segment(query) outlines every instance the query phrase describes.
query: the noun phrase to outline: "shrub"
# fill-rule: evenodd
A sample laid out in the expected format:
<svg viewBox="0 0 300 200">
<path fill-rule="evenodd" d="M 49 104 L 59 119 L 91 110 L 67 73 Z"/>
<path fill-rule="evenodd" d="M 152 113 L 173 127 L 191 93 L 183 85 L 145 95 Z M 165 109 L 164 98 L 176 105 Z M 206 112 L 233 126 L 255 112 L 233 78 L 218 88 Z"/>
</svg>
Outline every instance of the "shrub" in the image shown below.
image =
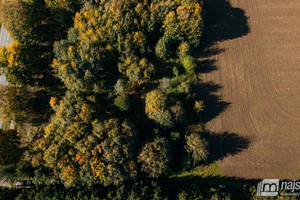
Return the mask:
<svg viewBox="0 0 300 200">
<path fill-rule="evenodd" d="M 183 57 L 181 60 L 181 62 L 187 73 L 188 72 L 193 72 L 195 70 L 196 66 L 195 59 L 191 56 L 190 55 Z"/>
<path fill-rule="evenodd" d="M 188 200 L 188 195 L 186 191 L 183 191 L 179 193 L 178 196 L 178 200 Z"/>
<path fill-rule="evenodd" d="M 197 113 L 198 112 L 204 111 L 205 106 L 203 101 L 199 100 L 200 101 L 195 101 L 195 103 L 194 107 Z"/>
<path fill-rule="evenodd" d="M 164 78 L 160 80 L 160 83 L 159 88 L 164 91 L 166 91 L 171 87 L 170 80 L 171 79 L 165 78 Z"/>
<path fill-rule="evenodd" d="M 170 140 L 173 141 L 178 141 L 180 138 L 180 133 L 178 132 L 171 132 L 170 135 Z"/>
<path fill-rule="evenodd" d="M 177 101 L 179 102 L 176 102 L 176 104 L 170 107 L 170 109 L 172 113 L 173 117 L 176 122 L 182 122 L 184 120 L 185 116 L 185 114 L 184 109 L 181 103 L 182 102 Z"/>
<path fill-rule="evenodd" d="M 176 77 L 180 76 L 179 75 L 179 71 L 177 67 L 173 67 L 173 73 L 175 76 Z"/>
<path fill-rule="evenodd" d="M 121 95 L 125 93 L 126 91 L 126 82 L 125 84 L 124 80 L 120 79 L 119 78 L 114 87 L 114 89 L 115 93 L 119 95 Z"/>
<path fill-rule="evenodd" d="M 117 96 L 114 101 L 114 105 L 118 107 L 121 111 L 125 111 L 129 110 L 130 106 L 130 100 L 128 96 L 126 95 L 119 95 L 121 96 Z"/>
<path fill-rule="evenodd" d="M 179 86 L 178 85 L 177 89 L 179 93 L 189 94 L 191 90 L 191 86 L 187 83 L 189 82 L 184 81 L 186 82 L 181 82 Z"/>
</svg>

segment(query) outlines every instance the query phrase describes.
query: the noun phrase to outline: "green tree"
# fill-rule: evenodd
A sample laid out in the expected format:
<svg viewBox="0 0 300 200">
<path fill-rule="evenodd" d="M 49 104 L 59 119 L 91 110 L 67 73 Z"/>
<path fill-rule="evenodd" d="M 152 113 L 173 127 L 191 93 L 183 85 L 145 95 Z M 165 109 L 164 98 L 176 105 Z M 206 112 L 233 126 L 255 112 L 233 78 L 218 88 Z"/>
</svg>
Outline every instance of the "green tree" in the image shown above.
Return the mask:
<svg viewBox="0 0 300 200">
<path fill-rule="evenodd" d="M 186 150 L 189 154 L 190 155 L 194 165 L 202 161 L 204 161 L 207 159 L 208 155 L 207 145 L 208 145 L 206 140 L 202 139 L 200 135 L 196 133 L 193 133 L 185 137 L 186 139 L 186 143 L 185 148 Z"/>
<path fill-rule="evenodd" d="M 34 71 L 35 70 L 34 61 L 35 60 L 33 52 L 30 48 L 28 48 L 24 45 L 18 42 L 13 42 L 13 43 L 8 46 L 9 47 L 4 47 L 4 46 L 0 48 L 0 67 L 1 73 L 5 75 L 7 79 L 10 84 L 19 85 L 17 86 L 22 85 L 32 84 L 33 82 L 32 75 L 32 71 Z"/>
<path fill-rule="evenodd" d="M 11 85 L 7 85 L 9 86 L 0 86 L 0 104 L 2 123 L 3 125 L 8 124 L 9 124 L 13 121 L 15 125 L 21 124 L 25 122 L 29 122 L 32 118 L 34 114 L 31 109 L 30 100 L 32 98 L 32 94 L 28 91 L 27 87 L 21 86 L 23 87 L 18 87 Z"/>
<path fill-rule="evenodd" d="M 156 138 L 153 142 L 145 144 L 138 158 L 138 160 L 141 164 L 142 168 L 142 172 L 143 171 L 148 174 L 149 177 L 158 177 L 164 173 L 168 168 L 168 164 L 170 160 L 168 141 L 164 138 Z"/>
<path fill-rule="evenodd" d="M 54 22 L 49 11 L 46 7 L 45 1 L 42 0 L 24 1 L 21 0 L 7 1 L 2 0 L 0 6 L 0 16 L 1 20 L 13 39 L 19 42 L 32 44 L 35 43 L 44 42 L 61 28 L 57 27 L 55 31 L 55 29 L 51 29 L 47 30 Z"/>
<path fill-rule="evenodd" d="M 126 111 L 130 109 L 130 98 L 126 95 L 119 95 L 121 96 L 117 96 L 114 101 L 115 106 L 116 106 L 122 111 Z"/>
<path fill-rule="evenodd" d="M 135 160 L 134 162 L 136 139 L 136 132 L 131 123 L 126 120 L 122 122 L 118 119 L 112 118 L 103 122 L 99 124 L 95 124 L 94 132 L 98 137 L 105 136 L 106 139 L 102 140 L 100 144 L 96 146 L 92 152 L 94 156 L 100 156 L 100 158 L 106 166 L 104 170 L 106 174 L 105 179 L 104 185 L 112 185 L 110 184 L 118 185 L 122 184 L 126 180 L 134 178 L 137 176 L 137 170 Z"/>
<path fill-rule="evenodd" d="M 149 118 L 152 119 L 163 127 L 169 127 L 169 128 L 173 127 L 176 123 L 184 121 L 185 115 L 184 109 L 182 103 L 178 101 L 172 105 L 169 101 L 166 94 L 160 90 L 156 89 L 146 94 L 146 104 L 145 111 Z"/>
<path fill-rule="evenodd" d="M 162 126 L 167 127 L 172 127 L 174 124 L 171 113 L 168 109 L 167 101 L 167 97 L 164 93 L 159 90 L 154 90 L 146 94 L 146 107 L 145 109 L 146 113 L 150 119 L 152 119 L 158 123 Z"/>
<path fill-rule="evenodd" d="M 163 26 L 164 30 L 164 35 L 169 38 L 175 38 L 179 41 L 183 41 L 184 40 L 188 41 L 191 45 L 196 46 L 199 44 L 200 38 L 202 31 L 203 27 L 202 12 L 202 7 L 199 3 L 191 1 L 191 2 L 186 4 L 180 5 L 176 8 L 176 11 L 170 11 L 165 18 Z"/>
<path fill-rule="evenodd" d="M 181 60 L 181 62 L 187 73 L 188 72 L 194 72 L 194 71 L 196 67 L 195 59 L 191 56 L 190 55 L 183 57 Z"/>
<path fill-rule="evenodd" d="M 67 92 L 65 97 L 58 102 L 54 97 L 50 102 L 56 113 L 53 121 L 44 128 L 44 136 L 38 140 L 33 149 L 38 152 L 43 151 L 43 158 L 46 167 L 48 167 L 54 170 L 56 176 L 60 177 L 64 181 L 67 186 L 75 185 L 80 179 L 80 169 L 86 170 L 86 165 L 88 165 L 88 159 L 94 144 L 92 139 L 88 139 L 93 135 L 92 130 L 93 112 L 94 114 L 93 102 L 87 99 L 83 95 Z M 31 161 L 32 165 L 36 162 L 35 157 L 33 157 Z M 91 170 L 87 171 L 91 173 Z"/>
<path fill-rule="evenodd" d="M 105 185 L 118 185 L 131 178 L 136 176 L 136 172 L 134 159 L 135 131 L 131 124 L 127 120 L 122 121 L 113 118 L 108 120 L 100 120 L 95 109 L 97 103 L 92 96 L 86 96 L 83 94 L 71 92 L 67 92 L 65 97 L 58 102 L 54 97 L 50 102 L 55 112 L 55 116 L 50 124 L 45 127 L 43 137 L 39 139 L 34 150 L 43 152 L 43 158 L 46 167 L 53 169 L 54 174 L 64 181 L 66 186 L 72 186 L 79 182 L 79 181 L 87 185 L 91 185 L 97 183 L 101 183 Z M 36 161 L 31 160 L 32 164 Z"/>
<path fill-rule="evenodd" d="M 169 163 L 169 144 L 162 136 L 168 134 L 168 128 L 176 128 L 176 124 L 185 120 L 186 110 L 184 106 L 195 100 L 191 93 L 194 79 L 194 61 L 190 54 L 190 46 L 195 47 L 202 30 L 202 7 L 195 0 L 179 1 L 164 1 L 104 0 L 99 2 L 85 3 L 82 9 L 74 15 L 74 25 L 68 32 L 66 39 L 58 41 L 54 44 L 55 57 L 52 62 L 52 66 L 55 76 L 61 80 L 66 91 L 64 96 L 53 93 L 50 103 L 54 113 L 47 125 L 40 126 L 35 132 L 28 158 L 33 166 L 44 166 L 53 172 L 53 177 L 60 179 L 65 185 L 70 186 L 80 183 L 91 186 L 98 183 L 106 186 L 111 185 L 120 185 L 126 181 L 135 179 L 142 170 L 151 177 L 158 177 L 166 171 Z M 64 13 L 74 12 L 82 3 L 78 1 L 47 1 L 46 3 L 52 13 L 60 10 Z M 146 144 L 139 155 L 135 150 L 139 148 L 137 141 L 141 144 Z M 153 128 L 157 138 L 152 142 L 148 142 L 154 138 L 152 133 Z M 130 112 L 119 112 L 116 107 L 123 111 L 130 110 Z M 143 169 L 138 168 L 138 160 Z M 187 58 L 188 65 L 182 62 Z M 189 70 L 182 70 L 185 66 Z"/>
</svg>

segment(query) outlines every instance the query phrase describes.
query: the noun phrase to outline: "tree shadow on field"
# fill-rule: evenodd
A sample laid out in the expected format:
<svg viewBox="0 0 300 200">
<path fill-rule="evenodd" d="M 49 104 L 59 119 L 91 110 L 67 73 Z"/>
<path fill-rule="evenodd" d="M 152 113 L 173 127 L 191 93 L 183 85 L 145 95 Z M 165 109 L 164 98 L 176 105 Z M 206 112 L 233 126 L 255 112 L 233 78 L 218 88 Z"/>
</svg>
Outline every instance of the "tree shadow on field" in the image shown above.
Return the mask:
<svg viewBox="0 0 300 200">
<path fill-rule="evenodd" d="M 205 123 L 212 120 L 213 119 L 226 109 L 230 104 L 230 103 L 222 101 L 219 96 L 215 94 L 220 88 L 221 90 L 221 86 L 212 82 L 207 82 L 205 83 L 201 83 L 198 87 L 198 92 L 200 93 L 200 97 L 202 101 L 203 100 L 205 104 L 205 109 L 202 113 L 202 115 L 201 119 L 203 123 Z"/>
<path fill-rule="evenodd" d="M 233 7 L 231 5 L 227 0 L 204 0 L 204 8 L 205 12 L 204 17 L 204 32 L 201 38 L 201 42 L 198 49 L 195 50 L 194 55 L 198 59 L 197 68 L 197 72 L 201 74 L 209 73 L 213 71 L 218 69 L 216 65 L 216 61 L 214 56 L 226 50 L 220 48 L 215 45 L 219 42 L 236 38 L 241 37 L 249 33 L 250 29 L 248 25 L 248 18 L 243 10 L 239 8 Z M 205 123 L 211 120 L 217 116 L 227 108 L 230 104 L 230 103 L 222 101 L 216 93 L 221 87 L 221 86 L 212 82 L 205 83 L 201 82 L 200 85 L 200 89 L 199 93 L 206 106 L 206 110 L 203 114 L 203 122 Z"/>
<path fill-rule="evenodd" d="M 218 43 L 226 40 L 230 40 L 247 35 L 250 31 L 248 24 L 248 18 L 242 9 L 232 6 L 228 0 L 204 0 L 204 32 L 201 38 L 201 42 L 198 48 L 194 52 L 194 56 L 198 58 L 197 69 L 197 74 L 206 74 L 218 70 L 216 57 L 215 56 L 227 50 L 218 47 Z M 207 131 L 203 134 L 209 143 L 210 159 L 206 162 L 209 164 L 222 159 L 230 155 L 235 155 L 248 148 L 250 144 L 250 139 L 241 136 L 237 133 L 230 133 L 226 132 L 222 133 L 215 133 Z M 211 81 L 203 80 L 201 76 L 198 77 L 199 83 L 198 94 L 200 99 L 204 101 L 205 109 L 201 116 L 201 121 L 205 124 L 218 116 L 230 106 L 230 102 L 225 102 L 218 93 L 223 86 Z M 236 184 L 238 187 L 251 180 L 238 179 L 231 177 L 222 176 L 202 177 L 202 175 L 197 176 L 177 177 L 172 180 L 179 188 L 181 183 L 183 188 L 191 183 L 194 185 L 198 184 L 201 187 L 211 187 L 206 184 L 211 184 L 217 186 L 224 184 L 229 188 L 234 189 Z M 255 184 L 257 184 L 257 180 L 254 180 Z"/>
<path fill-rule="evenodd" d="M 210 156 L 210 160 L 207 162 L 213 162 L 217 160 L 220 160 L 230 155 L 234 155 L 237 154 L 245 149 L 249 148 L 250 141 L 248 138 L 242 137 L 235 133 L 230 133 L 226 132 L 221 134 L 213 133 L 208 133 L 209 139 L 210 148 L 209 149 L 211 155 Z"/>
<path fill-rule="evenodd" d="M 204 16 L 205 20 L 205 26 L 204 41 L 210 46 L 214 43 L 220 41 L 237 38 L 245 35 L 249 33 L 250 29 L 248 25 L 248 18 L 245 14 L 245 11 L 239 8 L 233 7 L 231 5 L 227 0 L 204 0 L 205 12 Z"/>
<path fill-rule="evenodd" d="M 197 69 L 198 74 L 210 73 L 218 69 L 216 62 L 215 56 L 227 50 L 220 48 L 216 45 L 222 41 L 234 39 L 248 34 L 250 31 L 248 24 L 248 18 L 242 9 L 232 6 L 228 0 L 204 0 L 204 32 L 201 38 L 201 42 L 198 49 L 194 52 L 194 56 L 198 58 Z M 210 142 L 212 154 L 212 161 L 218 160 L 223 158 L 226 156 L 238 153 L 244 149 L 248 148 L 250 141 L 247 139 L 242 137 L 235 133 L 213 133 L 207 132 L 206 135 Z M 212 120 L 229 107 L 230 103 L 222 100 L 218 93 L 222 86 L 211 81 L 207 81 L 199 79 L 199 98 L 204 101 L 205 109 L 202 114 L 201 119 L 204 124 Z"/>
<path fill-rule="evenodd" d="M 205 11 L 204 16 L 204 32 L 202 36 L 202 42 L 199 48 L 204 49 L 200 53 L 201 56 L 205 57 L 217 54 L 224 51 L 215 47 L 210 48 L 218 42 L 226 40 L 234 39 L 246 35 L 251 31 L 248 25 L 248 18 L 243 10 L 239 8 L 232 7 L 228 0 L 204 0 L 204 7 Z"/>
</svg>

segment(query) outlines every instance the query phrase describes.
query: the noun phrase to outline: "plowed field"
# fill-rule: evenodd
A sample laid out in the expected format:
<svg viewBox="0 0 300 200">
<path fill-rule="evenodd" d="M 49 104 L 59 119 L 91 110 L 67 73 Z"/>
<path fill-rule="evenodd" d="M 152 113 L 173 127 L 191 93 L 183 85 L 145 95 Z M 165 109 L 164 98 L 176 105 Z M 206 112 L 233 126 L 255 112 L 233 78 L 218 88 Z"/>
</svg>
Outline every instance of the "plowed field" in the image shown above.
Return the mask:
<svg viewBox="0 0 300 200">
<path fill-rule="evenodd" d="M 217 161 L 224 175 L 249 179 L 263 178 L 300 179 L 300 173 L 300 0 L 229 0 L 230 8 L 233 12 L 228 14 L 227 23 L 218 30 L 222 36 L 222 31 L 232 34 L 215 39 L 215 43 L 209 47 L 219 50 L 211 55 L 204 56 L 200 59 L 214 61 L 216 68 L 211 70 L 204 74 L 204 82 L 221 86 L 214 93 L 220 100 L 229 104 L 222 112 L 207 120 L 206 127 L 210 132 L 218 134 L 232 133 L 249 140 L 249 145 L 240 152 L 228 155 Z M 230 23 L 231 14 L 235 15 L 232 20 L 238 20 L 234 17 L 246 17 L 249 30 L 244 33 L 233 34 L 243 25 L 236 23 Z M 210 12 L 215 10 L 217 16 L 220 7 L 214 8 L 214 2 L 217 6 L 222 0 L 213 0 L 210 4 Z M 230 144 L 225 141 L 221 145 L 225 148 Z"/>
</svg>

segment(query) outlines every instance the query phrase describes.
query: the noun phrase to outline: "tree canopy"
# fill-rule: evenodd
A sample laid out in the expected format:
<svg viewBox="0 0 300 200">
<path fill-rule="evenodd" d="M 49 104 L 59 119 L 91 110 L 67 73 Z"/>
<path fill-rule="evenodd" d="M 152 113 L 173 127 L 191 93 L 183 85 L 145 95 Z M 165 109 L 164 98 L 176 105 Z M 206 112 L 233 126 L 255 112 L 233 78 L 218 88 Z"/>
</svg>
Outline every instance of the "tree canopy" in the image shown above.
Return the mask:
<svg viewBox="0 0 300 200">
<path fill-rule="evenodd" d="M 65 1 L 39 0 L 27 1 L 16 0 L 1 3 L 2 17 L 14 40 L 13 44 L 0 48 L 0 68 L 10 82 L 10 87 L 2 91 L 6 98 L 3 99 L 3 109 L 5 114 L 13 114 L 11 119 L 15 120 L 19 117 L 18 112 L 33 112 L 33 104 L 38 101 L 40 112 L 35 112 L 42 120 L 23 121 L 17 125 L 22 144 L 26 149 L 22 160 L 34 168 L 41 178 L 42 168 L 52 172 L 47 174 L 54 181 L 60 182 L 69 187 L 79 184 L 90 186 L 97 184 L 104 186 L 118 186 L 137 179 L 158 178 L 173 170 L 171 163 L 176 159 L 174 148 L 191 156 L 186 157 L 196 164 L 205 158 L 206 142 L 196 133 L 186 137 L 187 131 L 192 123 L 201 123 L 194 119 L 194 104 L 199 107 L 196 95 L 196 62 L 191 53 L 199 44 L 203 29 L 202 10 L 202 3 L 195 0 L 137 0 L 104 0 L 88 2 L 80 1 Z M 174 139 L 174 130 L 182 141 L 177 143 Z M 18 109 L 14 110 L 12 106 L 5 110 L 6 105 L 15 105 Z M 19 94 L 23 95 L 19 103 L 15 103 Z M 55 28 L 49 35 L 45 29 Z M 180 156 L 181 162 L 185 162 L 184 156 Z M 20 92 L 29 91 L 27 96 Z M 16 95 L 12 94 L 11 90 L 17 91 Z M 69 21 L 73 21 L 71 28 Z"/>
</svg>

